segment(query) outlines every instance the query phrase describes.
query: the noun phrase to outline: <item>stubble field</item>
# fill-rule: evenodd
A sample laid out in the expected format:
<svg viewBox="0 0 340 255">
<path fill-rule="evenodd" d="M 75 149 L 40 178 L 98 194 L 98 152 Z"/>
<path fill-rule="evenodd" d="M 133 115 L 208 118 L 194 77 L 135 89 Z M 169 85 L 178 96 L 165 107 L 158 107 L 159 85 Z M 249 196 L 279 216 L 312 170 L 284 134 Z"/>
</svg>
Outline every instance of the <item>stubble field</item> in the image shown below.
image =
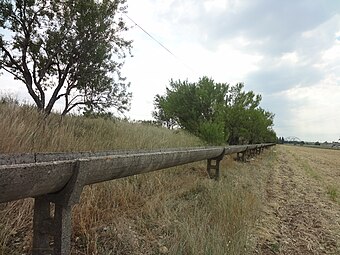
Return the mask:
<svg viewBox="0 0 340 255">
<path fill-rule="evenodd" d="M 307 148 L 299 146 L 276 146 L 274 153 L 275 159 L 273 164 L 271 173 L 268 177 L 265 190 L 263 204 L 263 211 L 258 224 L 258 241 L 254 254 L 340 254 L 340 155 L 340 151 L 323 149 Z"/>
</svg>

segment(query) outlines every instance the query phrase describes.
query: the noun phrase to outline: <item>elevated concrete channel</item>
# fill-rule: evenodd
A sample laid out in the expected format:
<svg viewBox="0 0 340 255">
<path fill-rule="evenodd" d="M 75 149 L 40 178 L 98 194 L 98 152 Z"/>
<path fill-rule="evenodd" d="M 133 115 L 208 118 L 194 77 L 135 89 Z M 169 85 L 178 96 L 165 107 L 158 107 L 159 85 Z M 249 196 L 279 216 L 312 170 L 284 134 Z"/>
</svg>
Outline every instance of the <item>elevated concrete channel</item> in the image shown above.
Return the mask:
<svg viewBox="0 0 340 255">
<path fill-rule="evenodd" d="M 58 254 L 69 254 L 70 248 L 71 224 L 71 209 L 74 204 L 78 203 L 83 187 L 87 185 L 149 172 L 198 161 L 207 160 L 207 170 L 210 177 L 219 180 L 219 163 L 225 155 L 237 153 L 238 159 L 245 161 L 247 157 L 261 153 L 263 149 L 275 145 L 271 143 L 265 144 L 243 145 L 237 146 L 215 147 L 182 148 L 157 150 L 121 151 L 89 152 L 63 153 L 43 153 L 0 155 L 0 203 L 31 197 L 35 198 L 33 225 L 33 255 Z M 55 204 L 54 216 L 51 216 L 50 204 Z M 53 237 L 53 246 L 50 246 L 50 237 Z"/>
</svg>

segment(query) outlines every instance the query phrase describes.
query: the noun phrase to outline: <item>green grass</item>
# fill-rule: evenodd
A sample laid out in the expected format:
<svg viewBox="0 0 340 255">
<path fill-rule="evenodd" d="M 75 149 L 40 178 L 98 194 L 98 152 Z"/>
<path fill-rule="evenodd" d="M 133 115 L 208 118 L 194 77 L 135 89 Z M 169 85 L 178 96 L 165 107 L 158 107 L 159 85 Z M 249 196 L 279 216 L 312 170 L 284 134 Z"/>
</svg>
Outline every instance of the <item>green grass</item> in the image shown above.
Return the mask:
<svg viewBox="0 0 340 255">
<path fill-rule="evenodd" d="M 337 202 L 338 201 L 339 193 L 338 188 L 334 186 L 327 186 L 327 193 L 333 202 Z"/>
</svg>

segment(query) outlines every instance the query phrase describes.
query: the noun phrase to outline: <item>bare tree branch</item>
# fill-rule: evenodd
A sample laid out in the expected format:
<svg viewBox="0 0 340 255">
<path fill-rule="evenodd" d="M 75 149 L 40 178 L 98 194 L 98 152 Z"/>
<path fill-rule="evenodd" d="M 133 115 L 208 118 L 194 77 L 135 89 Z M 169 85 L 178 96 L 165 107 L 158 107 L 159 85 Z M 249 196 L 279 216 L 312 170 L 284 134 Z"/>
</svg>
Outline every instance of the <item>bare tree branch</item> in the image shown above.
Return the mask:
<svg viewBox="0 0 340 255">
<path fill-rule="evenodd" d="M 69 70 L 72 64 L 73 63 L 69 62 L 63 71 L 63 74 L 61 75 L 61 79 L 59 79 L 58 84 L 53 92 L 53 93 L 50 99 L 45 111 L 49 114 L 51 111 L 57 99 L 59 93 L 64 84 L 68 74 L 69 74 Z"/>
<path fill-rule="evenodd" d="M 71 110 L 80 105 L 86 105 L 86 102 L 79 102 L 75 103 L 67 108 L 66 107 L 62 113 L 62 115 L 65 115 L 71 111 Z"/>
<path fill-rule="evenodd" d="M 23 69 L 21 67 L 18 63 L 10 53 L 2 44 L 1 47 L 2 51 L 4 51 L 6 56 L 8 57 L 13 65 L 15 65 L 16 68 L 22 73 L 23 73 Z"/>
<path fill-rule="evenodd" d="M 23 82 L 25 82 L 25 80 L 23 79 L 15 73 L 8 69 L 7 67 L 3 66 L 2 65 L 2 69 L 3 69 L 7 72 L 11 74 L 16 78 L 14 79 L 17 79 Z"/>
</svg>

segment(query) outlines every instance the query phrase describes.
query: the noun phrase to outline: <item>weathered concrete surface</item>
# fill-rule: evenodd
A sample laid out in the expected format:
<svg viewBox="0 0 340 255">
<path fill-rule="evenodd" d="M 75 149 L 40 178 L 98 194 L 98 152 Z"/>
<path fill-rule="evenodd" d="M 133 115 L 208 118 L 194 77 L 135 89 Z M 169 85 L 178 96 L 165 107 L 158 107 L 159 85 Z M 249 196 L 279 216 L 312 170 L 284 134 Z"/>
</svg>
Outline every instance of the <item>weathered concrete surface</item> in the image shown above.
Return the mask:
<svg viewBox="0 0 340 255">
<path fill-rule="evenodd" d="M 172 148 L 152 150 L 120 150 L 92 152 L 91 151 L 75 152 L 55 152 L 33 153 L 20 153 L 4 154 L 0 154 L 0 165 L 26 164 L 31 163 L 39 163 L 46 162 L 61 161 L 79 159 L 85 158 L 105 156 L 114 155 L 123 155 L 144 153 L 157 152 L 165 152 L 183 150 L 192 150 L 206 148 L 215 148 L 213 147 L 189 147 L 187 148 Z"/>
<path fill-rule="evenodd" d="M 87 169 L 88 174 L 86 183 L 89 184 L 100 182 L 148 172 L 180 165 L 212 158 L 219 156 L 223 150 L 222 146 L 210 149 L 206 148 L 200 149 L 195 149 L 183 151 L 182 150 L 176 151 L 145 153 L 126 155 L 119 155 L 86 159 L 81 160 L 82 166 Z"/>
<path fill-rule="evenodd" d="M 0 166 L 0 202 L 4 202 L 29 197 L 34 197 L 59 191 L 66 185 L 73 173 L 73 167 L 77 160 L 79 160 L 82 170 L 87 171 L 86 185 L 88 184 L 110 180 L 169 167 L 183 164 L 218 156 L 223 151 L 221 146 L 216 148 L 199 148 L 188 150 L 175 150 L 127 154 L 123 154 L 75 159 L 63 161 L 55 161 L 39 163 L 4 165 Z"/>
<path fill-rule="evenodd" d="M 35 163 L 35 154 L 23 153 L 21 154 L 0 154 L 0 165 L 7 165 L 18 164 L 31 163 Z"/>
<path fill-rule="evenodd" d="M 61 161 L 59 162 L 38 163 L 26 164 L 22 164 L 6 166 L 7 165 L 0 166 L 0 202 L 5 202 L 30 197 L 34 197 L 59 191 L 64 187 L 72 175 L 74 161 Z"/>
<path fill-rule="evenodd" d="M 188 148 L 183 148 L 181 149 L 175 148 L 156 150 L 124 150 L 108 151 L 92 152 L 88 151 L 80 152 L 58 152 L 36 153 L 30 153 L 8 154 L 0 154 L 0 165 L 25 164 L 32 163 L 36 163 L 57 161 L 61 161 L 77 159 L 95 157 L 114 155 L 122 155 L 142 153 L 157 152 L 166 152 L 182 150 L 192 150 L 206 148 L 217 148 L 215 147 L 190 147 Z M 257 145 L 237 145 L 229 146 L 225 147 L 227 154 L 235 153 L 244 151 L 246 148 L 251 149 L 257 146 L 265 146 L 268 144 L 261 144 Z"/>
<path fill-rule="evenodd" d="M 251 145 L 216 147 L 187 148 L 146 151 L 112 151 L 92 153 L 90 152 L 66 153 L 44 153 L 28 154 L 6 155 L 0 155 L 0 163 L 5 163 L 5 165 L 0 165 L 0 203 L 30 197 L 36 197 L 42 195 L 59 191 L 65 186 L 70 179 L 73 173 L 74 164 L 79 161 L 81 170 L 86 172 L 86 176 L 85 185 L 106 181 L 157 170 L 217 157 L 225 150 L 225 154 L 231 154 L 259 147 L 266 147 L 273 144 L 263 144 L 259 145 Z"/>
</svg>

